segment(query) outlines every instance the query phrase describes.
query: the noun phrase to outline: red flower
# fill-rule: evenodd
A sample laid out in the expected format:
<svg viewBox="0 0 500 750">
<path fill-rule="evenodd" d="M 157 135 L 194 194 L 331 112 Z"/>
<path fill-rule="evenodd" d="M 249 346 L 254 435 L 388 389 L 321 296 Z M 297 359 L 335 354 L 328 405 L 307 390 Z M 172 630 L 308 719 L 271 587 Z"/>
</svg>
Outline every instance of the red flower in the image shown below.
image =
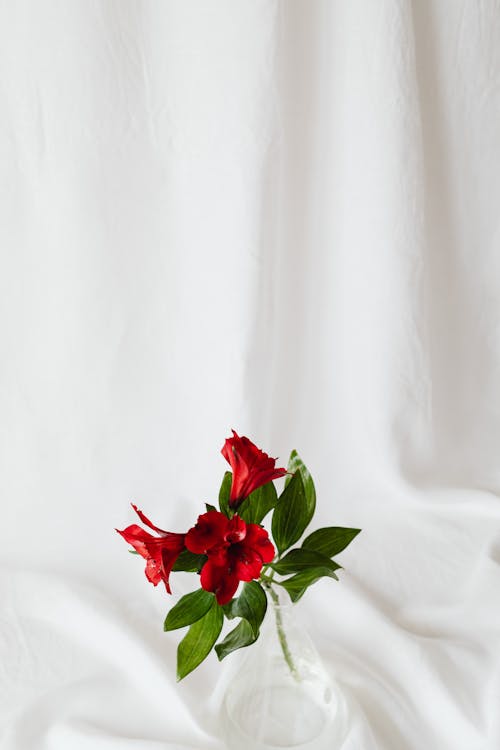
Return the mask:
<svg viewBox="0 0 500 750">
<path fill-rule="evenodd" d="M 145 573 L 148 580 L 156 586 L 163 579 L 167 592 L 171 593 L 169 582 L 169 575 L 175 562 L 179 555 L 185 548 L 185 534 L 167 532 L 153 525 L 145 515 L 132 504 L 133 508 L 143 523 L 160 535 L 154 536 L 147 532 L 139 526 L 134 524 L 126 528 L 122 531 L 115 529 L 146 561 Z"/>
<path fill-rule="evenodd" d="M 230 601 L 237 589 L 240 581 L 248 581 L 259 577 L 263 564 L 271 562 L 276 552 L 265 530 L 257 524 L 248 524 L 236 514 L 231 520 L 218 511 L 210 511 L 198 517 L 197 524 L 188 531 L 185 539 L 186 549 L 198 554 L 206 554 L 208 558 L 201 571 L 201 588 L 215 593 L 218 603 L 222 605 Z"/>
<path fill-rule="evenodd" d="M 284 476 L 288 471 L 283 468 L 275 468 L 276 459 L 270 457 L 256 446 L 246 437 L 239 437 L 233 429 L 233 437 L 226 440 L 221 452 L 231 466 L 233 474 L 229 505 L 233 508 L 237 508 L 245 498 L 249 496 L 255 489 L 277 478 Z"/>
</svg>

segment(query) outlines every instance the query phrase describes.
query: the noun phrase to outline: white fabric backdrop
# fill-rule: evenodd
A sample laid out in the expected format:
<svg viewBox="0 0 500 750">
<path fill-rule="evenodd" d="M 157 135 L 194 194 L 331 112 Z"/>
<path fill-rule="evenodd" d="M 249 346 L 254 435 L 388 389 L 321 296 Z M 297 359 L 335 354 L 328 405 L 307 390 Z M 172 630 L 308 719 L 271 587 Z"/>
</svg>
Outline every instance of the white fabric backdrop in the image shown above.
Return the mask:
<svg viewBox="0 0 500 750">
<path fill-rule="evenodd" d="M 4 0 L 0 5 L 0 235 L 1 251 L 0 480 L 4 534 L 0 551 L 0 745 L 3 750 L 218 748 L 215 700 L 208 700 L 222 671 L 213 655 L 193 677 L 176 686 L 174 664 L 178 634 L 162 633 L 163 614 L 173 601 L 144 581 L 142 563 L 131 557 L 113 528 L 132 522 L 129 500 L 135 499 L 161 527 L 184 531 L 205 501 L 213 500 L 225 465 L 218 451 L 232 426 L 281 458 L 296 446 L 310 466 L 320 495 L 316 524 L 360 526 L 364 532 L 341 557 L 346 569 L 339 584 L 319 583 L 300 606 L 320 650 L 349 700 L 351 731 L 344 750 L 497 750 L 500 745 L 500 223 L 500 8 L 497 0 L 155 0 Z M 181 579 L 175 595 L 188 591 L 189 579 Z"/>
</svg>

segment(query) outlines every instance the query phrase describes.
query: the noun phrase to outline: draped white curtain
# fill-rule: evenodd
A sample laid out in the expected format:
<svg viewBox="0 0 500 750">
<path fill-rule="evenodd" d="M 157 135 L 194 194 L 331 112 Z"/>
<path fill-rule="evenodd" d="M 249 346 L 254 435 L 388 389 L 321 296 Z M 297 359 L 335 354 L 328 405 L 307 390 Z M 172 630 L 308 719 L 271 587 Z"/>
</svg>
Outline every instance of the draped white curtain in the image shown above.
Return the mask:
<svg viewBox="0 0 500 750">
<path fill-rule="evenodd" d="M 232 426 L 281 459 L 297 447 L 316 480 L 319 502 L 315 524 L 362 527 L 363 532 L 342 556 L 341 583 L 319 583 L 302 599 L 301 615 L 348 700 L 350 729 L 344 750 L 499 750 L 500 734 L 500 7 L 497 0 L 4 0 L 0 4 L 0 485 L 3 535 L 0 550 L 0 747 L 4 750 L 219 748 L 216 684 L 224 669 L 213 656 L 185 682 L 175 685 L 176 634 L 162 633 L 163 616 L 173 600 L 146 583 L 141 561 L 130 557 L 114 529 L 132 522 L 131 498 L 161 526 L 180 532 L 192 524 L 204 501 L 213 501 L 225 466 L 219 450 Z M 174 596 L 189 590 L 191 580 L 180 576 Z"/>
</svg>

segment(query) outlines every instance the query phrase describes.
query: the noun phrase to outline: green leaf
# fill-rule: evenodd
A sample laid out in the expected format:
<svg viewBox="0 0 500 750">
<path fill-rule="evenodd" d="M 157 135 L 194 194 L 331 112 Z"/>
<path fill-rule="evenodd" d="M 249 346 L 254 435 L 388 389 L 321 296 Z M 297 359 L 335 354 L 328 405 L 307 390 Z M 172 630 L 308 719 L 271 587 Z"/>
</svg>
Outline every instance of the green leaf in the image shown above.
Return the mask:
<svg viewBox="0 0 500 750">
<path fill-rule="evenodd" d="M 238 625 L 233 630 L 229 632 L 225 639 L 221 643 L 216 645 L 215 648 L 218 658 L 221 661 L 228 655 L 238 649 L 251 645 L 257 640 L 258 634 L 255 636 L 251 626 L 247 620 L 242 619 Z"/>
<path fill-rule="evenodd" d="M 292 450 L 288 464 L 288 471 L 294 474 L 300 470 L 310 514 L 310 520 L 313 517 L 316 506 L 316 493 L 314 483 L 310 473 L 306 466 L 303 462 L 296 450 Z M 285 487 L 291 479 L 290 474 L 286 476 Z"/>
<path fill-rule="evenodd" d="M 231 512 L 229 505 L 230 493 L 232 481 L 232 472 L 226 471 L 220 488 L 219 495 L 219 503 L 220 511 L 230 518 Z"/>
<path fill-rule="evenodd" d="M 207 555 L 193 553 L 188 550 L 183 550 L 175 562 L 172 571 L 175 572 L 200 572 L 207 559 Z"/>
<path fill-rule="evenodd" d="M 299 540 L 311 520 L 314 509 L 307 500 L 301 474 L 298 470 L 293 476 L 281 495 L 273 512 L 272 525 L 272 534 L 277 547 L 280 554 Z"/>
<path fill-rule="evenodd" d="M 239 507 L 237 512 L 239 516 L 248 523 L 260 524 L 266 515 L 276 506 L 278 499 L 276 489 L 273 483 L 269 482 L 255 490 Z"/>
<path fill-rule="evenodd" d="M 226 607 L 225 613 L 229 620 L 240 616 L 240 622 L 226 637 L 221 643 L 216 645 L 215 649 L 220 660 L 237 649 L 250 645 L 256 641 L 259 636 L 259 630 L 267 609 L 267 597 L 261 585 L 256 581 L 252 581 L 245 584 L 239 597 L 232 600 Z"/>
<path fill-rule="evenodd" d="M 233 613 L 233 609 L 234 603 L 238 600 L 234 598 L 227 603 L 223 605 L 222 606 L 223 612 L 227 619 L 232 619 L 236 616 Z"/>
<path fill-rule="evenodd" d="M 201 619 L 191 625 L 186 635 L 180 643 L 177 652 L 177 679 L 180 681 L 191 672 L 207 657 L 215 643 L 221 631 L 223 622 L 223 611 L 214 597 L 211 607 Z"/>
<path fill-rule="evenodd" d="M 168 631 L 184 627 L 192 624 L 204 616 L 213 604 L 215 594 L 199 589 L 182 597 L 177 603 L 168 613 L 164 623 L 164 630 Z"/>
<path fill-rule="evenodd" d="M 337 574 L 327 567 L 316 567 L 301 571 L 290 578 L 280 582 L 280 585 L 286 589 L 289 594 L 292 601 L 297 602 L 305 592 L 307 588 L 323 577 L 330 577 L 338 580 Z"/>
<path fill-rule="evenodd" d="M 278 574 L 283 575 L 300 572 L 311 568 L 324 567 L 333 571 L 341 567 L 335 562 L 328 557 L 310 549 L 298 548 L 292 550 L 286 554 L 284 558 L 270 565 Z"/>
<path fill-rule="evenodd" d="M 302 544 L 302 548 L 312 549 L 328 557 L 331 557 L 339 553 L 346 548 L 355 537 L 359 534 L 361 530 L 343 527 L 325 527 L 315 531 L 306 538 Z"/>
<path fill-rule="evenodd" d="M 266 613 L 267 607 L 267 597 L 261 585 L 256 581 L 251 581 L 244 584 L 240 596 L 234 600 L 231 609 L 231 619 L 235 617 L 241 617 L 248 621 L 255 635 L 258 635 L 258 631 Z"/>
<path fill-rule="evenodd" d="M 139 554 L 136 550 L 132 549 L 127 551 L 131 554 L 137 555 Z"/>
<path fill-rule="evenodd" d="M 206 509 L 207 512 L 216 511 L 216 507 L 214 505 L 207 503 L 205 503 Z"/>
</svg>

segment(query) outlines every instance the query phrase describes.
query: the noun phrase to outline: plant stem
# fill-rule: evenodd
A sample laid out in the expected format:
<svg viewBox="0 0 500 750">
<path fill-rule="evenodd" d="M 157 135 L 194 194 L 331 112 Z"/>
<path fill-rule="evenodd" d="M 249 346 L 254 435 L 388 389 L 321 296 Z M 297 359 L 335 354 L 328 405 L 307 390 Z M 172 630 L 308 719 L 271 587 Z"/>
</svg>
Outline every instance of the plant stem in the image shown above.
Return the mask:
<svg viewBox="0 0 500 750">
<path fill-rule="evenodd" d="M 273 602 L 276 620 L 277 633 L 283 655 L 293 677 L 297 681 L 301 680 L 294 662 L 288 643 L 283 625 L 282 617 L 280 609 L 279 597 L 271 585 L 272 576 L 265 584 Z"/>
</svg>

